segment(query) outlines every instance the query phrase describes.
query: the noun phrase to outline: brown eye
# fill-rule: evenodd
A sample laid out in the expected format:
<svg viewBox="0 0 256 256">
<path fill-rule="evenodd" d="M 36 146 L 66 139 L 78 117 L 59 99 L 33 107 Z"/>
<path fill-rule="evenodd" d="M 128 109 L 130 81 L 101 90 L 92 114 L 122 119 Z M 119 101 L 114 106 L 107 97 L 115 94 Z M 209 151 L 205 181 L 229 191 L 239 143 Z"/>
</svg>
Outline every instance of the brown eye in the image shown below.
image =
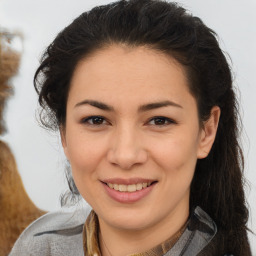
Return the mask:
<svg viewBox="0 0 256 256">
<path fill-rule="evenodd" d="M 91 116 L 89 117 L 84 119 L 80 122 L 82 123 L 90 125 L 93 125 L 97 126 L 102 125 L 107 123 L 107 122 L 104 117 L 100 116 Z"/>
<path fill-rule="evenodd" d="M 92 124 L 99 125 L 103 123 L 104 121 L 104 119 L 100 117 L 95 117 L 91 119 Z"/>
<path fill-rule="evenodd" d="M 152 118 L 149 122 L 150 125 L 162 126 L 172 124 L 176 123 L 175 122 L 169 118 L 163 117 L 159 116 L 161 117 L 156 117 Z"/>
<path fill-rule="evenodd" d="M 154 120 L 154 124 L 157 125 L 162 125 L 166 124 L 166 119 L 162 118 L 155 118 Z"/>
</svg>

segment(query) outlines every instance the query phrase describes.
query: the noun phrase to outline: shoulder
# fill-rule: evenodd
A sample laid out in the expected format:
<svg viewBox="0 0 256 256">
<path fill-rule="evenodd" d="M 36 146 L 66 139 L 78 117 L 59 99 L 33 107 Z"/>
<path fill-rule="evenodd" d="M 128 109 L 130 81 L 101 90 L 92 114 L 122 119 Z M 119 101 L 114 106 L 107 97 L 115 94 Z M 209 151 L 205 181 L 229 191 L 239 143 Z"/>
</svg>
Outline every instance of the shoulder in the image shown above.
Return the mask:
<svg viewBox="0 0 256 256">
<path fill-rule="evenodd" d="M 21 256 L 38 255 L 36 256 L 45 255 L 83 255 L 82 234 L 83 226 L 87 217 L 91 210 L 90 206 L 71 211 L 61 211 L 49 213 L 41 217 L 35 221 L 29 226 L 27 227 L 16 242 L 9 256 L 13 256 L 17 255 Z"/>
<path fill-rule="evenodd" d="M 81 224 L 85 224 L 84 223 L 87 217 L 90 212 L 91 208 L 87 207 L 83 208 L 81 208 L 70 211 L 60 210 L 62 211 L 52 212 L 48 213 L 42 216 L 29 225 L 23 233 L 22 236 L 31 235 L 35 235 L 37 236 L 42 233 L 45 233 L 56 230 L 68 229 L 72 228 L 77 225 Z"/>
</svg>

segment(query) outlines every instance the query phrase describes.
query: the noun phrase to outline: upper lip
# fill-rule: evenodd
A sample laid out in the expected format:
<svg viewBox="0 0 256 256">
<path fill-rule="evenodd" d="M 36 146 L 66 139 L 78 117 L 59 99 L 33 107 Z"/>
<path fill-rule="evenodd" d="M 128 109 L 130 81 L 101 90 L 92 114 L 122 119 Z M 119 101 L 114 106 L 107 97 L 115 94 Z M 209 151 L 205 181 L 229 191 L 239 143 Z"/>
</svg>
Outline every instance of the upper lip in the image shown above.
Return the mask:
<svg viewBox="0 0 256 256">
<path fill-rule="evenodd" d="M 140 178 L 136 177 L 134 178 L 130 178 L 126 179 L 122 178 L 113 178 L 101 180 L 103 183 L 120 184 L 129 185 L 141 183 L 146 183 L 151 182 L 151 183 L 157 180 L 150 179 Z"/>
</svg>

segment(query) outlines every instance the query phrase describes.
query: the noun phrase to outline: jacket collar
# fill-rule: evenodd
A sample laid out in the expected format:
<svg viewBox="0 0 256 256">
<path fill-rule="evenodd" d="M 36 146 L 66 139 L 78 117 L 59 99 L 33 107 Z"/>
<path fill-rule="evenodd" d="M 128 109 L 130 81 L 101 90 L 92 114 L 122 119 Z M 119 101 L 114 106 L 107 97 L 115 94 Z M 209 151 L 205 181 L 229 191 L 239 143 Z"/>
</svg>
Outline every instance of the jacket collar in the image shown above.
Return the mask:
<svg viewBox="0 0 256 256">
<path fill-rule="evenodd" d="M 163 256 L 187 256 L 196 255 L 200 253 L 211 241 L 217 233 L 217 226 L 207 213 L 205 212 L 198 206 L 194 210 L 191 215 L 186 229 L 183 234 L 173 247 Z"/>
</svg>

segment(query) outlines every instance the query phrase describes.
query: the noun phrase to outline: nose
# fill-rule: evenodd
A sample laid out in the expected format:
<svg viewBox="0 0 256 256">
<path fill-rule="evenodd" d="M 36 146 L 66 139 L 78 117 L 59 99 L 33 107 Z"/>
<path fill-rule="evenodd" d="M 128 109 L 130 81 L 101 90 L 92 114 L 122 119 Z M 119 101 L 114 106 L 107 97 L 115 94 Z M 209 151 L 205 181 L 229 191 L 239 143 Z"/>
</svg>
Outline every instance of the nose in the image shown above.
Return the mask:
<svg viewBox="0 0 256 256">
<path fill-rule="evenodd" d="M 107 157 L 109 162 L 120 167 L 121 169 L 128 170 L 132 169 L 133 166 L 145 163 L 148 157 L 147 151 L 144 149 L 136 129 L 125 127 L 124 128 L 120 128 L 116 130 L 111 138 L 110 146 Z"/>
</svg>

